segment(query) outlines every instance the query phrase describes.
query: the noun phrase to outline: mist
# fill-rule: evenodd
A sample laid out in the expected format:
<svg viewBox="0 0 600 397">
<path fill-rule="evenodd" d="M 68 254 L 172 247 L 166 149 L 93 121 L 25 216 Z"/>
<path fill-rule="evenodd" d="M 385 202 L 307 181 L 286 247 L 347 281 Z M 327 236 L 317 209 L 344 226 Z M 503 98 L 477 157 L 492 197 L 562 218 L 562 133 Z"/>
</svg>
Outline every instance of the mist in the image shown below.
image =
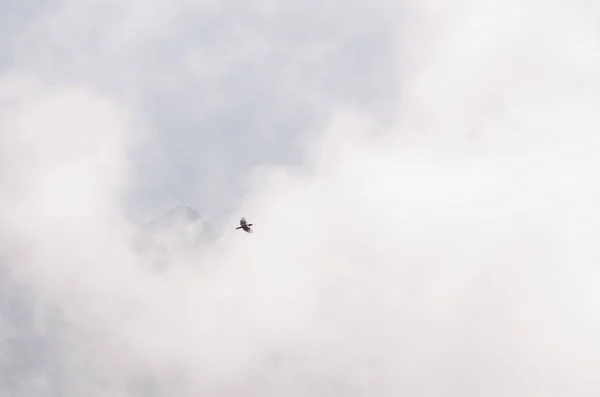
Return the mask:
<svg viewBox="0 0 600 397">
<path fill-rule="evenodd" d="M 12 37 L 14 60 L 0 76 L 0 391 L 6 396 L 401 396 L 594 396 L 599 394 L 600 328 L 596 237 L 600 231 L 598 138 L 600 97 L 598 7 L 584 1 L 388 2 L 285 5 L 249 1 L 236 10 L 210 3 L 193 4 L 182 0 L 166 7 L 155 4 L 112 5 L 95 19 L 100 2 L 83 7 L 67 2 L 33 20 Z M 198 210 L 199 216 L 175 227 L 143 226 L 136 217 L 150 207 L 159 212 L 182 197 Z M 196 20 L 177 19 L 195 12 L 204 24 L 222 17 L 230 23 L 216 45 L 210 36 L 193 45 L 179 35 Z M 170 43 L 186 49 L 180 57 L 160 56 Z M 254 224 L 252 235 L 235 229 L 242 215 Z M 254 83 L 228 74 L 246 65 Z M 260 92 L 253 109 L 265 119 L 242 109 Z M 175 105 L 166 108 L 156 93 L 169 95 Z M 322 11 L 313 31 L 301 27 Z M 249 127 L 242 132 L 225 132 L 240 124 Z M 209 234 L 203 223 L 219 223 Z M 273 138 L 290 126 L 287 138 Z M 188 88 L 188 77 L 200 93 Z M 378 48 L 361 57 L 366 47 Z M 34 45 L 43 38 L 44 51 Z"/>
</svg>

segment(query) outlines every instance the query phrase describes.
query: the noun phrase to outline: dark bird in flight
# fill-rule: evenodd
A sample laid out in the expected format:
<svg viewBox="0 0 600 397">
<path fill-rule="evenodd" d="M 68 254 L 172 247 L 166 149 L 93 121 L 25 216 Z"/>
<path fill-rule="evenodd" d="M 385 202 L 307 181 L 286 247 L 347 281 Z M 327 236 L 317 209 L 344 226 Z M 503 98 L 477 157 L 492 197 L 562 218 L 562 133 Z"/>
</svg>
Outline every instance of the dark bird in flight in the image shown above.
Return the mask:
<svg viewBox="0 0 600 397">
<path fill-rule="evenodd" d="M 252 233 L 253 231 L 250 227 L 254 224 L 248 224 L 245 218 L 243 216 L 240 220 L 240 226 L 235 229 L 242 229 L 248 233 Z"/>
</svg>

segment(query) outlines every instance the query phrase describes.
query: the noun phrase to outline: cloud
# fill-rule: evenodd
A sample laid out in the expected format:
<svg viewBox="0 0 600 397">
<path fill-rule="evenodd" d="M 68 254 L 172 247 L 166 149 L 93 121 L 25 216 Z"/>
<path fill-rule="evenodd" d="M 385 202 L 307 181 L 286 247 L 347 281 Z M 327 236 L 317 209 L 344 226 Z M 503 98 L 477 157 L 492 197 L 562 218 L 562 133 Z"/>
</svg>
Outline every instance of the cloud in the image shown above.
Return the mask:
<svg viewBox="0 0 600 397">
<path fill-rule="evenodd" d="M 97 91 L 131 101 L 143 112 L 154 133 L 152 143 L 136 150 L 138 175 L 134 200 L 136 210 L 152 208 L 168 200 L 182 200 L 215 212 L 232 210 L 235 203 L 230 192 L 240 194 L 236 175 L 254 165 L 299 162 L 294 140 L 308 130 L 319 129 L 332 107 L 339 103 L 355 103 L 382 112 L 381 106 L 394 96 L 397 88 L 395 65 L 390 51 L 393 23 L 384 19 L 383 7 L 366 7 L 357 2 L 344 3 L 346 13 L 338 14 L 336 3 L 324 9 L 319 1 L 287 6 L 271 1 L 243 3 L 182 1 L 165 6 L 162 2 L 122 4 L 118 2 L 70 2 L 29 24 L 14 42 L 16 64 L 19 69 L 33 71 L 39 77 L 54 84 L 60 82 L 93 84 Z M 189 183 L 193 178 L 200 181 L 200 188 Z"/>
<path fill-rule="evenodd" d="M 179 41 L 175 22 L 193 7 L 182 1 L 165 10 L 159 2 L 137 15 L 138 6 L 109 5 L 116 14 L 100 24 L 107 31 L 87 24 L 101 9 L 68 3 L 53 15 L 30 26 L 19 43 L 31 43 L 47 33 L 54 47 L 45 52 L 23 50 L 13 70 L 0 80 L 3 113 L 0 123 L 0 232 L 2 252 L 0 386 L 13 395 L 73 395 L 148 396 L 213 394 L 225 396 L 328 395 L 536 396 L 597 395 L 598 305 L 595 236 L 599 227 L 597 168 L 597 60 L 593 35 L 595 10 L 574 1 L 541 6 L 536 2 L 461 2 L 448 6 L 407 2 L 397 9 L 349 3 L 349 15 L 326 10 L 314 31 L 305 27 L 319 7 L 311 2 L 289 8 L 267 2 L 242 5 L 231 15 L 208 3 L 203 13 L 234 21 L 226 32 L 241 40 L 205 40 L 225 47 L 196 46 L 187 53 L 193 62 L 143 69 L 144 62 L 158 55 L 151 49 Z M 193 248 L 170 245 L 169 266 L 158 273 L 152 266 L 155 253 L 137 251 L 138 229 L 130 214 L 131 192 L 143 177 L 134 151 L 142 144 L 205 145 L 230 162 L 231 137 L 176 135 L 174 129 L 155 125 L 142 98 L 149 81 L 179 67 L 188 73 L 170 78 L 160 89 L 189 94 L 184 84 L 191 75 L 212 94 L 222 86 L 241 97 L 215 96 L 216 105 L 204 109 L 202 121 L 219 111 L 248 121 L 237 112 L 251 101 L 242 94 L 262 86 L 224 86 L 238 67 L 249 64 L 277 95 L 260 97 L 257 108 L 282 102 L 270 115 L 293 119 L 295 98 L 319 104 L 304 108 L 317 132 L 302 131 L 302 164 L 264 165 L 242 175 L 247 194 L 237 198 L 218 238 Z M 394 66 L 372 68 L 368 75 L 349 67 L 337 70 L 348 59 L 335 51 L 344 43 L 357 43 L 360 36 L 370 39 L 366 46 L 377 47 L 379 37 L 392 37 L 378 57 Z M 279 76 L 296 76 L 281 89 L 258 70 L 280 55 Z M 193 172 L 185 180 L 191 190 L 217 201 L 226 190 L 199 188 Z M 133 79 L 125 90 L 106 83 L 121 64 Z M 233 229 L 242 214 L 255 224 L 255 234 L 238 233 Z M 381 88 L 386 80 L 402 87 L 397 97 L 382 88 L 369 93 L 369 83 Z M 386 25 L 401 8 L 406 26 L 395 30 Z M 98 28 L 95 51 L 79 36 Z M 246 143 L 271 128 L 250 125 Z M 176 158 L 177 151 L 164 150 L 163 160 Z M 129 36 L 121 41 L 117 33 L 129 25 Z M 360 30 L 353 26 L 365 16 L 368 22 Z M 299 44 L 285 56 L 288 40 Z M 216 74 L 222 76 L 217 85 L 208 81 Z"/>
</svg>

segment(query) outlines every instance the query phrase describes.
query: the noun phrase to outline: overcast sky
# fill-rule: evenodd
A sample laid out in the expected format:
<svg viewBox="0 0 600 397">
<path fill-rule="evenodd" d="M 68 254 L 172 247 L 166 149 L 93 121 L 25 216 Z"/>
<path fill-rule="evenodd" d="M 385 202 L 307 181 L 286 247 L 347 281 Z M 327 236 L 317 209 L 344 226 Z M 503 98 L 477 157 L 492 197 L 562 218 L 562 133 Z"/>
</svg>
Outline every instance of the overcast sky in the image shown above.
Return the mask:
<svg viewBox="0 0 600 397">
<path fill-rule="evenodd" d="M 600 395 L 600 291 L 599 201 L 600 5 L 585 0 L 327 1 L 96 0 L 0 1 L 0 395 L 13 397 L 322 396 L 556 397 Z M 159 225 L 149 231 L 139 221 L 157 219 L 180 202 L 197 210 L 201 220 L 169 228 Z M 234 230 L 242 215 L 255 224 L 253 235 Z"/>
</svg>

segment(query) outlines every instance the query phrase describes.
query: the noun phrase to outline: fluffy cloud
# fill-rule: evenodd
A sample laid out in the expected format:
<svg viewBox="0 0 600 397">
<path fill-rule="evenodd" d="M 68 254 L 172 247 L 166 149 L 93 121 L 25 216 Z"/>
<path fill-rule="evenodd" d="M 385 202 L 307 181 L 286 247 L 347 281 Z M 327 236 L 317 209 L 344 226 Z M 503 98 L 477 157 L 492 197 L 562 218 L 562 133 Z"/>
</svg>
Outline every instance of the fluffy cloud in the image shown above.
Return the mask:
<svg viewBox="0 0 600 397">
<path fill-rule="evenodd" d="M 72 3 L 32 23 L 15 43 L 31 44 L 44 35 L 52 46 L 45 51 L 19 48 L 14 67 L 0 81 L 3 113 L 0 122 L 0 230 L 2 253 L 0 293 L 0 385 L 9 395 L 66 396 L 86 395 L 149 396 L 209 394 L 227 396 L 323 395 L 544 396 L 597 395 L 599 307 L 596 236 L 598 229 L 597 137 L 598 69 L 594 17 L 598 12 L 582 2 L 543 4 L 532 2 L 403 3 L 396 7 L 333 2 L 316 19 L 317 3 L 290 8 L 265 2 L 243 4 L 228 14 L 212 3 L 198 9 L 185 2 L 108 5 Z M 265 123 L 250 124 L 241 142 L 270 141 L 264 131 L 295 119 L 295 98 L 301 98 L 308 121 L 293 139 L 302 143 L 302 164 L 284 166 L 265 164 L 230 182 L 244 185 L 248 193 L 237 197 L 218 237 L 194 247 L 177 246 L 167 230 L 160 236 L 170 244 L 167 268 L 157 273 L 152 265 L 158 254 L 138 251 L 139 229 L 129 216 L 144 174 L 139 162 L 151 162 L 154 169 L 178 158 L 178 146 L 186 142 L 186 155 L 214 153 L 205 164 L 218 160 L 229 165 L 205 172 L 207 179 L 233 175 L 247 160 L 231 165 L 243 150 L 216 132 L 193 135 L 173 132 L 187 121 L 199 127 L 216 113 L 253 121 L 241 109 L 249 103 L 268 109 Z M 231 40 L 218 41 L 212 36 L 179 52 L 173 64 L 142 68 L 166 46 L 178 43 L 191 22 L 184 18 L 191 10 L 226 21 Z M 170 130 L 171 116 L 152 117 L 147 83 L 160 81 L 155 92 L 191 100 L 186 80 L 206 89 L 201 116 L 195 118 L 186 110 Z M 356 61 L 366 69 L 345 66 L 356 49 L 340 50 L 362 37 L 367 41 L 360 49 L 379 48 L 375 59 L 390 62 L 384 66 Z M 191 197 L 204 194 L 215 203 L 232 192 L 215 181 L 199 188 L 194 171 L 184 175 Z M 245 86 L 235 71 L 250 64 L 261 84 Z M 252 236 L 233 229 L 242 214 L 256 225 Z M 135 155 L 142 144 L 163 156 L 161 162 Z M 273 96 L 246 98 L 263 84 Z M 109 16 L 99 26 L 91 24 L 101 10 Z M 239 96 L 215 96 L 220 86 Z M 155 184 L 169 188 L 164 176 Z"/>
</svg>

